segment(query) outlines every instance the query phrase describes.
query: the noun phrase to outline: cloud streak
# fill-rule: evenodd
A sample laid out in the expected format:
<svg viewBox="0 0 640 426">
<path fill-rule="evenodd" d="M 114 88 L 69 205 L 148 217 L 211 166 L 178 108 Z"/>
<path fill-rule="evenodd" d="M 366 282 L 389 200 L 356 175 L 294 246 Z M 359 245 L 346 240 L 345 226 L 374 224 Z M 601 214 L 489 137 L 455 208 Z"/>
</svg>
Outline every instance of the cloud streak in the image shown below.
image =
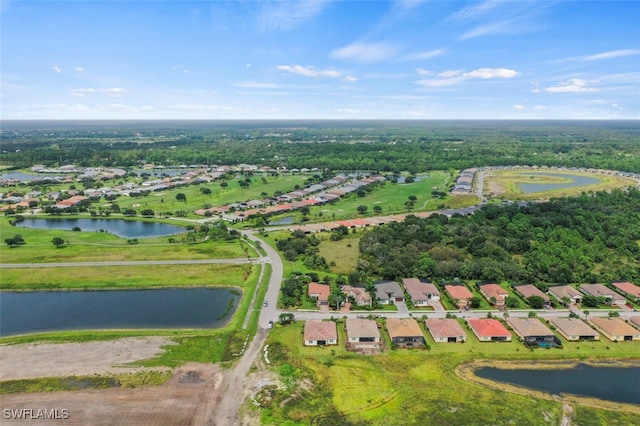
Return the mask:
<svg viewBox="0 0 640 426">
<path fill-rule="evenodd" d="M 435 88 L 436 87 L 443 87 L 457 85 L 470 80 L 478 79 L 482 80 L 497 79 L 510 79 L 521 75 L 518 71 L 512 69 L 502 68 L 480 68 L 468 72 L 464 72 L 460 70 L 449 70 L 438 73 L 435 78 L 424 79 L 416 81 L 416 83 L 422 86 Z M 417 71 L 419 75 L 430 75 L 424 70 L 420 69 Z"/>
<path fill-rule="evenodd" d="M 330 56 L 336 59 L 349 60 L 362 63 L 370 63 L 379 62 L 390 58 L 396 55 L 397 49 L 388 43 L 384 42 L 375 43 L 355 42 L 332 51 Z"/>
<path fill-rule="evenodd" d="M 552 86 L 542 89 L 546 92 L 551 93 L 584 93 L 597 92 L 598 90 L 591 87 L 587 87 L 588 82 L 586 80 L 582 79 L 573 78 L 566 81 L 557 86 Z M 538 92 L 535 89 L 534 92 Z"/>
<path fill-rule="evenodd" d="M 263 31 L 280 30 L 290 30 L 297 27 L 321 14 L 325 8 L 333 0 L 303 0 L 295 1 L 279 0 L 277 1 L 265 1 L 259 17 L 260 27 Z"/>
<path fill-rule="evenodd" d="M 341 79 L 346 82 L 353 82 L 357 81 L 357 78 L 353 76 L 343 74 L 335 70 L 331 69 L 321 70 L 311 66 L 306 66 L 306 67 L 298 65 L 279 65 L 277 69 L 286 73 L 301 76 L 313 78 L 318 78 Z"/>
</svg>

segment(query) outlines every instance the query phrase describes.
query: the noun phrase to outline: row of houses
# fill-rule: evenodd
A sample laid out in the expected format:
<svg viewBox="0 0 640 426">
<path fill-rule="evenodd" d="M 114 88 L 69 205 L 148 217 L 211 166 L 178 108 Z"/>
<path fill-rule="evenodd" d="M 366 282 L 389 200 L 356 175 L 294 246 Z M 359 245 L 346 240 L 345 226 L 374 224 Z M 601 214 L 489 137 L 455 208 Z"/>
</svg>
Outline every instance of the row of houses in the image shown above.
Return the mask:
<svg viewBox="0 0 640 426">
<path fill-rule="evenodd" d="M 356 192 L 365 187 L 375 183 L 385 181 L 384 177 L 380 175 L 363 177 L 359 179 L 351 178 L 344 175 L 337 175 L 332 179 L 281 195 L 276 197 L 259 200 L 254 200 L 244 203 L 239 203 L 196 210 L 196 214 L 205 216 L 218 215 L 224 220 L 233 221 L 243 221 L 249 218 L 257 216 L 267 217 L 283 213 L 294 211 L 306 206 L 320 205 L 335 201 L 349 194 Z"/>
<path fill-rule="evenodd" d="M 405 290 L 415 308 L 430 307 L 442 308 L 441 302 L 441 292 L 436 285 L 428 281 L 417 278 L 404 278 L 401 286 L 399 282 L 386 280 L 374 283 L 376 302 L 384 305 L 399 302 L 405 302 Z M 584 295 L 590 295 L 603 298 L 608 304 L 615 306 L 621 306 L 627 303 L 625 295 L 635 302 L 640 302 L 640 287 L 629 282 L 615 282 L 611 285 L 619 290 L 620 294 L 601 284 L 585 284 L 580 286 L 579 290 L 571 286 L 556 286 L 548 288 L 549 294 L 553 295 L 559 302 L 580 303 Z M 451 283 L 442 285 L 444 290 L 454 302 L 459 309 L 468 309 L 474 295 L 464 283 Z M 477 284 L 479 293 L 497 308 L 503 307 L 510 294 L 506 289 L 495 283 Z M 551 306 L 551 297 L 532 284 L 512 285 L 513 291 L 526 300 L 534 296 L 541 297 L 545 309 Z M 373 301 L 372 296 L 363 287 L 347 286 L 341 286 L 344 295 L 360 306 L 370 305 Z M 310 283 L 308 287 L 308 296 L 317 300 L 319 305 L 327 305 L 331 287 L 326 284 Z"/>
<path fill-rule="evenodd" d="M 555 330 L 569 341 L 600 340 L 599 332 L 612 341 L 640 341 L 640 317 L 632 317 L 628 323 L 617 317 L 606 318 L 602 317 L 593 317 L 588 323 L 578 318 L 552 318 L 548 320 Z M 506 323 L 527 346 L 548 347 L 562 346 L 561 341 L 550 328 L 537 318 L 507 318 Z M 413 318 L 389 318 L 385 321 L 389 338 L 394 346 L 400 348 L 418 348 L 426 346 L 426 340 L 417 320 Z M 368 347 L 379 347 L 381 343 L 380 331 L 376 320 L 360 318 L 346 318 L 347 348 L 356 350 Z M 469 328 L 480 342 L 512 342 L 512 334 L 502 321 L 494 318 L 472 318 L 465 320 Z M 451 318 L 435 319 L 425 319 L 425 326 L 436 343 L 460 343 L 467 341 L 467 334 L 457 319 Z M 310 320 L 305 323 L 304 332 L 304 346 L 338 345 L 338 333 L 336 323 L 332 321 Z"/>
</svg>

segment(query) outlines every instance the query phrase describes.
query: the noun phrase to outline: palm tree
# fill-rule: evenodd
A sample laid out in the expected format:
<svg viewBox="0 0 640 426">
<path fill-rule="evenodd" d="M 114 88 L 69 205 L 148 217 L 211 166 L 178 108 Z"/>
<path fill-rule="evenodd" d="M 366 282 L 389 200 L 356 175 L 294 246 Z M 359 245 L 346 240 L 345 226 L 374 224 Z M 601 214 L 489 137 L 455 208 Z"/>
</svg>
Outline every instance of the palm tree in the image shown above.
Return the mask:
<svg viewBox="0 0 640 426">
<path fill-rule="evenodd" d="M 588 320 L 588 317 L 590 313 L 588 310 L 584 310 L 583 312 L 585 316 L 585 320 Z"/>
</svg>

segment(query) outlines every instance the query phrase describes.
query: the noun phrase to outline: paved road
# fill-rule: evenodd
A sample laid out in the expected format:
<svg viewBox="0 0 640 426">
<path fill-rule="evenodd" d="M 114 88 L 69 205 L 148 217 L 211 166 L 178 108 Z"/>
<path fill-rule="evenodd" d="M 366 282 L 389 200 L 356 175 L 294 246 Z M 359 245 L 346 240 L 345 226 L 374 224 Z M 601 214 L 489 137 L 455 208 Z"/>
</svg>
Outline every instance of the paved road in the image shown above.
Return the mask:
<svg viewBox="0 0 640 426">
<path fill-rule="evenodd" d="M 69 262 L 43 263 L 24 263 L 0 264 L 0 269 L 23 268 L 36 268 L 59 267 L 89 267 L 112 266 L 133 266 L 156 265 L 178 265 L 201 264 L 234 264 L 261 263 L 265 261 L 263 258 L 231 258 L 227 259 L 211 259 L 191 260 L 187 259 L 181 260 L 159 260 L 125 261 L 109 261 Z"/>
<path fill-rule="evenodd" d="M 258 324 L 258 331 L 251 342 L 247 346 L 245 352 L 234 368 L 227 372 L 221 389 L 220 396 L 212 408 L 212 412 L 209 414 L 207 424 L 218 426 L 235 426 L 240 424 L 239 409 L 244 402 L 248 389 L 252 385 L 247 378 L 251 366 L 259 355 L 268 335 L 268 321 L 276 321 L 278 316 L 277 303 L 280 286 L 283 276 L 283 264 L 277 252 L 263 241 L 256 237 L 253 231 L 241 231 L 245 236 L 266 251 L 266 256 L 262 257 L 263 262 L 271 264 L 272 270 L 265 299 L 267 306 L 261 309 Z"/>
</svg>

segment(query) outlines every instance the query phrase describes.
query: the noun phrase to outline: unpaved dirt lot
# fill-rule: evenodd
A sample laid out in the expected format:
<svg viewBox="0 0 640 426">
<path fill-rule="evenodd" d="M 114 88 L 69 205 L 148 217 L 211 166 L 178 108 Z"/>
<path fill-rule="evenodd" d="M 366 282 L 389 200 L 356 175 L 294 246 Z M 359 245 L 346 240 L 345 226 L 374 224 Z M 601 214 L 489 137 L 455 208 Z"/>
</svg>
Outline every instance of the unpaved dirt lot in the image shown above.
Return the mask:
<svg viewBox="0 0 640 426">
<path fill-rule="evenodd" d="M 87 390 L 68 392 L 31 393 L 14 395 L 3 395 L 0 401 L 2 417 L 0 422 L 3 426 L 14 425 L 48 424 L 71 425 L 157 425 L 161 426 L 196 425 L 205 423 L 210 414 L 211 407 L 210 402 L 215 399 L 222 380 L 222 375 L 217 365 L 193 363 L 177 368 L 173 377 L 162 386 L 137 389 L 125 389 L 117 388 L 102 390 Z M 46 420 L 34 419 L 33 415 L 39 410 L 57 410 L 59 419 Z M 26 420 L 12 418 L 11 414 L 25 409 L 30 411 Z"/>
<path fill-rule="evenodd" d="M 100 390 L 82 390 L 66 392 L 47 392 L 4 395 L 0 396 L 0 425 L 58 424 L 63 425 L 211 425 L 215 426 L 258 425 L 259 419 L 256 412 L 240 412 L 245 399 L 263 386 L 277 381 L 264 367 L 259 350 L 261 343 L 252 342 L 245 355 L 233 369 L 223 371 L 218 364 L 189 363 L 175 369 L 171 379 L 161 386 L 131 389 L 115 388 Z M 162 337 L 139 338 L 128 338 L 102 342 L 10 345 L 0 346 L 0 380 L 7 380 L 59 376 L 116 374 L 144 370 L 144 368 L 127 366 L 130 362 L 150 358 L 162 352 L 162 347 L 174 343 Z M 60 418 L 46 420 L 37 418 L 38 410 L 44 410 Z M 254 360 L 259 369 L 247 375 Z M 28 418 L 15 419 L 18 414 Z"/>
<path fill-rule="evenodd" d="M 11 345 L 0 345 L 0 380 L 7 380 L 46 377 L 103 374 L 114 374 L 141 370 L 141 368 L 124 365 L 136 361 L 151 358 L 163 351 L 162 347 L 173 344 L 170 340 L 160 337 L 144 337 L 140 338 L 128 338 L 106 341 L 79 343 L 54 343 Z"/>
</svg>

